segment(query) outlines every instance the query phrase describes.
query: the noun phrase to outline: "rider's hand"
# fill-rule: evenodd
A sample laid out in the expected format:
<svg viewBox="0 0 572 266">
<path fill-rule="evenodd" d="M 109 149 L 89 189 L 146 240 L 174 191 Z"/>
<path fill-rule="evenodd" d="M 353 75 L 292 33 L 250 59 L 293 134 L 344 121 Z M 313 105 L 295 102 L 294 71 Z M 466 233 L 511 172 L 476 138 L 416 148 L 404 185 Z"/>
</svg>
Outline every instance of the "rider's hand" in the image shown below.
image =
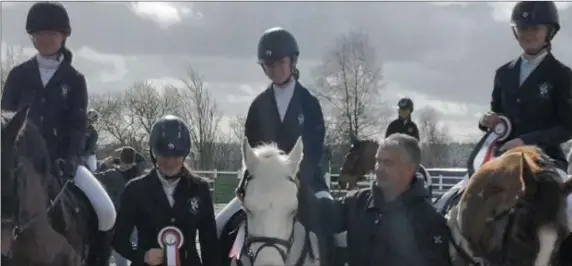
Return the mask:
<svg viewBox="0 0 572 266">
<path fill-rule="evenodd" d="M 78 165 L 77 160 L 78 159 L 71 158 L 67 158 L 65 159 L 58 159 L 57 161 L 57 165 L 59 168 L 61 177 L 64 178 L 68 178 L 70 179 L 74 177 L 76 173 Z"/>
<path fill-rule="evenodd" d="M 499 123 L 501 122 L 501 119 L 499 115 L 495 113 L 490 112 L 484 114 L 480 121 L 481 125 L 487 128 L 491 129 Z"/>
<path fill-rule="evenodd" d="M 154 249 L 150 249 L 145 253 L 144 262 L 149 265 L 159 265 L 163 263 L 164 261 L 163 262 L 164 253 L 162 249 L 158 248 L 152 248 Z"/>
<path fill-rule="evenodd" d="M 510 150 L 510 149 L 525 145 L 523 141 L 519 138 L 515 138 L 503 144 L 499 149 L 501 151 L 503 151 Z"/>
</svg>

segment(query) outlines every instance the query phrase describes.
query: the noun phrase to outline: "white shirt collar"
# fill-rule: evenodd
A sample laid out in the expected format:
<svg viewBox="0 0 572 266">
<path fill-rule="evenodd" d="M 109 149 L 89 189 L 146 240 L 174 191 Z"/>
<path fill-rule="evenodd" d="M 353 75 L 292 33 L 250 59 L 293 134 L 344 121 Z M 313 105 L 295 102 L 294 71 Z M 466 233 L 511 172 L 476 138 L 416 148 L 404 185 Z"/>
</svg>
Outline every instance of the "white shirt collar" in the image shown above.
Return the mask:
<svg viewBox="0 0 572 266">
<path fill-rule="evenodd" d="M 164 178 L 158 169 L 156 169 L 157 176 L 160 182 L 163 186 L 165 188 L 172 188 L 176 187 L 181 178 L 180 177 L 173 181 L 170 181 Z"/>
<path fill-rule="evenodd" d="M 521 54 L 521 59 L 522 63 L 526 63 L 526 64 L 535 66 L 541 63 L 548 54 L 548 52 L 547 50 L 543 50 L 542 52 L 537 55 L 533 58 L 529 59 L 525 58 L 524 53 L 522 56 Z"/>
<path fill-rule="evenodd" d="M 288 94 L 293 94 L 296 84 L 296 82 L 294 78 L 290 78 L 292 79 L 286 84 L 282 87 L 280 87 L 275 84 L 272 85 L 273 89 L 275 94 L 281 94 L 279 95 Z"/>
<path fill-rule="evenodd" d="M 57 56 L 48 56 L 48 57 L 37 54 L 36 57 L 39 67 L 44 68 L 55 68 L 59 67 L 63 60 L 63 56 L 55 55 Z"/>
</svg>

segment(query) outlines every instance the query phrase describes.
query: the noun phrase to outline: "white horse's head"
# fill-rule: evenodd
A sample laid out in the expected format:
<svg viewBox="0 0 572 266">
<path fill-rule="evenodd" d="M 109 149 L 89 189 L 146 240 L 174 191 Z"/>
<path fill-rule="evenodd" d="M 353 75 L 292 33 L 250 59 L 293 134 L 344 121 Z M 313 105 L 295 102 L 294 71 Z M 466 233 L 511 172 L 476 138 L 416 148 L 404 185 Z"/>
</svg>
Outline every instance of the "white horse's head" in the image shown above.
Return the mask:
<svg viewBox="0 0 572 266">
<path fill-rule="evenodd" d="M 250 147 L 248 140 L 245 137 L 242 148 L 243 164 L 249 173 L 247 180 L 243 180 L 243 206 L 247 216 L 247 227 L 248 237 L 245 244 L 251 253 L 253 266 L 262 265 L 284 265 L 292 242 L 295 217 L 298 206 L 298 183 L 297 176 L 298 168 L 303 156 L 303 145 L 300 137 L 289 154 L 285 154 L 272 144 L 265 145 L 254 148 Z"/>
</svg>

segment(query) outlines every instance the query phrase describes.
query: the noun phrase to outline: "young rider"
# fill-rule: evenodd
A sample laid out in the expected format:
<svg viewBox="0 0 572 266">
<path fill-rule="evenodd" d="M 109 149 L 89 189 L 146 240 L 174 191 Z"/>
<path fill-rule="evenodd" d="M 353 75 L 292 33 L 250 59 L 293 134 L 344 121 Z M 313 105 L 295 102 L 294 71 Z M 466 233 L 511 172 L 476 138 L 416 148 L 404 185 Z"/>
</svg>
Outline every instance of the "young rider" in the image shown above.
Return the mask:
<svg viewBox="0 0 572 266">
<path fill-rule="evenodd" d="M 413 111 L 414 107 L 413 101 L 409 98 L 401 98 L 398 103 L 398 118 L 392 121 L 389 125 L 386 131 L 386 138 L 390 135 L 396 133 L 401 133 L 409 135 L 419 140 L 419 131 L 416 123 L 411 120 L 411 115 Z"/>
<path fill-rule="evenodd" d="M 503 115 L 509 119 L 512 125 L 512 132 L 507 141 L 500 148 L 501 152 L 522 145 L 536 145 L 545 151 L 563 171 L 567 168 L 566 158 L 560 145 L 572 138 L 572 72 L 570 68 L 556 59 L 551 51 L 551 42 L 560 28 L 558 16 L 558 11 L 554 2 L 531 1 L 517 3 L 513 9 L 511 18 L 513 34 L 523 50 L 521 56 L 502 66 L 496 71 L 491 103 L 491 111 L 485 114 L 480 121 L 479 127 L 484 130 L 493 128 L 499 121 L 499 115 Z"/>
<path fill-rule="evenodd" d="M 132 261 L 132 265 L 167 265 L 165 256 L 169 256 L 168 252 L 160 248 L 158 241 L 158 236 L 163 228 L 170 226 L 176 227 L 182 235 L 183 242 L 178 249 L 178 257 L 181 266 L 216 266 L 220 265 L 213 205 L 208 182 L 192 173 L 190 169 L 185 165 L 185 161 L 191 149 L 190 131 L 185 123 L 181 118 L 168 114 L 154 123 L 149 138 L 150 154 L 154 167 L 148 174 L 130 181 L 127 185 L 121 196 L 113 246 L 120 255 Z M 131 236 L 135 227 L 138 241 L 135 247 L 131 242 Z M 201 252 L 199 257 L 196 246 L 196 237 L 198 231 Z"/>
<path fill-rule="evenodd" d="M 102 263 L 107 263 L 109 256 L 109 242 L 111 238 L 111 230 L 115 222 L 115 207 L 104 189 L 88 169 L 81 165 L 81 151 L 83 147 L 87 126 L 86 110 L 88 98 L 85 77 L 71 65 L 72 53 L 66 48 L 65 43 L 71 32 L 70 20 L 66 10 L 63 5 L 53 2 L 40 2 L 34 4 L 30 9 L 27 16 L 26 29 L 38 54 L 31 59 L 13 68 L 8 75 L 1 101 L 2 109 L 14 111 L 25 105 L 30 105 L 28 119 L 39 128 L 48 150 L 51 159 L 54 163 L 53 174 L 65 180 L 74 179 L 73 183 L 82 190 L 91 203 L 98 217 L 99 232 L 96 236 L 93 251 Z"/>
</svg>

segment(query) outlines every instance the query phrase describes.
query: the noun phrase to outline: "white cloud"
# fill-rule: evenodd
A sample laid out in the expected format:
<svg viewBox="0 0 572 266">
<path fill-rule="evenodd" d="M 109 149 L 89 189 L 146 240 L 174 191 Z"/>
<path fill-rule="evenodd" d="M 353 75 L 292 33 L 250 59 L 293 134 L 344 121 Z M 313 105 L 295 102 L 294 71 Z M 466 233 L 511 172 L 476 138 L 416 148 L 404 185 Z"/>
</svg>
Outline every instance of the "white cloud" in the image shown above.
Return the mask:
<svg viewBox="0 0 572 266">
<path fill-rule="evenodd" d="M 193 14 L 193 10 L 187 6 L 182 6 L 178 3 L 158 2 L 135 2 L 130 4 L 131 5 L 136 14 L 143 18 L 150 19 L 156 22 L 161 26 L 166 28 L 170 26 L 181 22 L 183 18 L 192 17 L 197 19 L 201 19 L 203 15 L 199 12 Z"/>
<path fill-rule="evenodd" d="M 121 55 L 111 54 L 104 54 L 96 51 L 91 48 L 83 45 L 80 49 L 75 52 L 75 55 L 93 62 L 110 65 L 114 66 L 111 69 L 100 72 L 98 79 L 102 82 L 109 82 L 120 81 L 124 79 L 129 72 L 127 66 L 125 57 Z"/>
</svg>

